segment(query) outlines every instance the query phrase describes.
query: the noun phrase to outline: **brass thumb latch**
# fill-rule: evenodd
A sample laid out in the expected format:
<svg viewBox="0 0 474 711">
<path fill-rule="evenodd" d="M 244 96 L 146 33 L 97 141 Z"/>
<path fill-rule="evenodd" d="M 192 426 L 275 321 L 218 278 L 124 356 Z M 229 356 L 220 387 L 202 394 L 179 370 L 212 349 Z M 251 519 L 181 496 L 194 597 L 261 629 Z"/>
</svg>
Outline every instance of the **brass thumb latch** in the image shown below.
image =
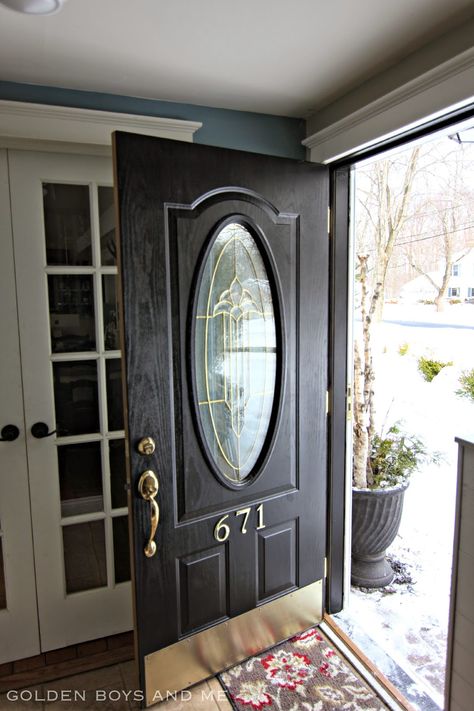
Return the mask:
<svg viewBox="0 0 474 711">
<path fill-rule="evenodd" d="M 155 555 L 157 546 L 154 540 L 159 520 L 159 506 L 155 500 L 159 487 L 159 483 L 155 473 L 151 470 L 147 470 L 142 473 L 138 483 L 138 490 L 143 499 L 150 502 L 151 525 L 149 538 L 144 550 L 145 556 L 150 558 Z"/>
</svg>

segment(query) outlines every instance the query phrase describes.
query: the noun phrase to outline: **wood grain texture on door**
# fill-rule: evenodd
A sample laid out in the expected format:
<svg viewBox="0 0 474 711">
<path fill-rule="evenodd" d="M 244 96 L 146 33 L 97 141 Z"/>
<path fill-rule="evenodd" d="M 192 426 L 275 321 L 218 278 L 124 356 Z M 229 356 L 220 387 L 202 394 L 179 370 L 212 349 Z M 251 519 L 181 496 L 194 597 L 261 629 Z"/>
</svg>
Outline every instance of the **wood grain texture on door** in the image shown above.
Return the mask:
<svg viewBox="0 0 474 711">
<path fill-rule="evenodd" d="M 115 173 L 120 234 L 120 263 L 123 305 L 126 400 L 132 502 L 135 596 L 139 658 L 323 578 L 326 543 L 326 401 L 328 358 L 328 237 L 327 228 L 328 176 L 326 167 L 266 156 L 118 133 L 115 137 Z M 241 226 L 250 234 L 262 258 L 274 309 L 276 373 L 268 430 L 253 468 L 238 482 L 219 472 L 205 439 L 198 407 L 211 405 L 197 398 L 199 374 L 197 318 L 213 319 L 220 309 L 198 314 L 196 304 L 202 272 L 216 235 L 228 224 Z M 223 288 L 219 297 L 239 314 L 244 301 L 259 319 L 258 292 L 264 277 L 243 277 L 230 269 L 228 291 Z M 158 504 L 160 512 L 156 555 L 148 559 L 143 552 L 150 529 L 150 508 L 137 492 L 137 480 L 150 467 L 159 479 Z M 246 379 L 238 371 L 232 383 L 239 403 L 227 403 L 228 419 L 243 417 L 250 424 Z M 223 379 L 235 352 L 227 345 L 214 361 Z M 156 441 L 155 453 L 144 457 L 137 452 L 137 442 L 147 435 Z M 252 367 L 257 368 L 256 347 L 239 344 L 238 354 L 253 352 Z"/>
</svg>

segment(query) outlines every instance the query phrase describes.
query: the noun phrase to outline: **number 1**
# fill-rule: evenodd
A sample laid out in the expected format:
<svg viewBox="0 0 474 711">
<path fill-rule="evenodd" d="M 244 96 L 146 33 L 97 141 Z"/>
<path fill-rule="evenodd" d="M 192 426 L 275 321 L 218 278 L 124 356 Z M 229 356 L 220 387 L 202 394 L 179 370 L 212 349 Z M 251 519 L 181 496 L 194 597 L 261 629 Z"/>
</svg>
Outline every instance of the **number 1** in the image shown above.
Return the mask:
<svg viewBox="0 0 474 711">
<path fill-rule="evenodd" d="M 257 507 L 258 519 L 258 525 L 256 530 L 260 530 L 265 528 L 266 527 L 264 523 L 263 512 L 263 503 Z"/>
</svg>

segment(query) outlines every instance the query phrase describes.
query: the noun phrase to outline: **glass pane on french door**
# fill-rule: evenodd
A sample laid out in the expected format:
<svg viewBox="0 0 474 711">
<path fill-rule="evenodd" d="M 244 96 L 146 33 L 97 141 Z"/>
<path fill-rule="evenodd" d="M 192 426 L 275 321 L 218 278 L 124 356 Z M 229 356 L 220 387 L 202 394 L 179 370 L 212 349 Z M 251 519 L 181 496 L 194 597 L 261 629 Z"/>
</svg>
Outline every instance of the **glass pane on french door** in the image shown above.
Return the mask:
<svg viewBox="0 0 474 711">
<path fill-rule="evenodd" d="M 133 627 L 129 555 L 126 543 L 127 520 L 126 459 L 121 392 L 121 360 L 116 289 L 117 276 L 111 159 L 107 157 L 12 150 L 9 154 L 11 212 L 17 290 L 18 320 L 22 362 L 22 376 L 29 500 L 34 554 L 35 599 L 41 652 L 123 632 Z M 11 605 L 7 541 L 3 536 L 7 605 Z M 42 423 L 46 437 L 38 437 L 37 423 Z"/>
<path fill-rule="evenodd" d="M 116 288 L 117 275 L 113 211 L 113 189 L 109 186 L 43 182 L 43 204 L 50 331 L 50 356 L 53 379 L 57 455 L 66 595 L 129 581 L 130 566 L 128 557 L 125 478 L 125 459 L 121 383 L 121 356 L 118 346 L 119 342 Z"/>
</svg>

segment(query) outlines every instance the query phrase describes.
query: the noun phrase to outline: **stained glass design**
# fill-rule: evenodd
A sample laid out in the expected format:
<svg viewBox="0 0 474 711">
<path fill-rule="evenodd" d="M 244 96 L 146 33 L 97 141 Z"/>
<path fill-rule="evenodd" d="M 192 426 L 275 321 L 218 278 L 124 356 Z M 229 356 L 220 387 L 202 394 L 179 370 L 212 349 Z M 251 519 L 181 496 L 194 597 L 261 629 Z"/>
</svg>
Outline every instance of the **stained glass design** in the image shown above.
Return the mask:
<svg viewBox="0 0 474 711">
<path fill-rule="evenodd" d="M 261 254 L 254 238 L 246 227 L 237 222 L 226 225 L 218 234 L 213 243 L 204 266 L 198 290 L 195 335 L 195 364 L 198 412 L 207 446 L 220 473 L 233 483 L 241 483 L 250 475 L 262 450 L 267 434 L 274 400 L 277 356 L 275 320 L 270 282 Z"/>
</svg>

